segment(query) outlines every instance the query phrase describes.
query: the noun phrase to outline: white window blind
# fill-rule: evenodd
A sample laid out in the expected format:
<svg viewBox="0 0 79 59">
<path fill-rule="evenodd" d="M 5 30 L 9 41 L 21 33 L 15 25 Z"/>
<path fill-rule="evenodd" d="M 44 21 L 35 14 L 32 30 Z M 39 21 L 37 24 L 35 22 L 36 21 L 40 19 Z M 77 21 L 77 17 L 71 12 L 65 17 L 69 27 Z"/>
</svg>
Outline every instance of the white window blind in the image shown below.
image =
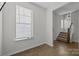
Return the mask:
<svg viewBox="0 0 79 59">
<path fill-rule="evenodd" d="M 27 38 L 32 37 L 32 11 L 31 10 L 20 6 L 16 6 L 16 38 L 18 39 L 22 38 L 20 39 L 24 38 Z"/>
</svg>

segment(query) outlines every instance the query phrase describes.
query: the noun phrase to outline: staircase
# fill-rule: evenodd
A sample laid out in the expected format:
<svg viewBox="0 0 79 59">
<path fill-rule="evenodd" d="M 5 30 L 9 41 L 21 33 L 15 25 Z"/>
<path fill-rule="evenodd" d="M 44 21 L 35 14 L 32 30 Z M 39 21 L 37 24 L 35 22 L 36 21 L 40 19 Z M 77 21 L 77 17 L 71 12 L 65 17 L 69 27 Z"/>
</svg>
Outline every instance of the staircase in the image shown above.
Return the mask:
<svg viewBox="0 0 79 59">
<path fill-rule="evenodd" d="M 60 32 L 56 40 L 58 41 L 67 42 L 68 42 L 67 38 L 68 40 L 68 32 Z"/>
<path fill-rule="evenodd" d="M 67 32 L 60 32 L 56 40 L 64 42 L 70 43 L 70 38 L 71 40 L 70 35 L 72 35 L 71 32 L 71 28 L 73 23 L 71 23 L 70 27 L 69 27 Z"/>
</svg>

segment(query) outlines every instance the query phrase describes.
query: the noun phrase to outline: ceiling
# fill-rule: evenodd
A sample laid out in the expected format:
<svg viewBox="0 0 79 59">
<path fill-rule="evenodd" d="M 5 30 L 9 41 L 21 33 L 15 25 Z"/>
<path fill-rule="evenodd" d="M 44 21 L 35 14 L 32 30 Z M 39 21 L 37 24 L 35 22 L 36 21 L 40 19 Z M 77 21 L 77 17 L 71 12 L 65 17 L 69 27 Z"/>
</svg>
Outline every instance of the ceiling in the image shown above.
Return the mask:
<svg viewBox="0 0 79 59">
<path fill-rule="evenodd" d="M 54 10 L 56 13 L 61 14 L 62 14 L 69 11 L 73 12 L 74 11 L 79 9 L 79 2 L 33 2 L 33 3 L 42 7 L 45 8 Z M 1 7 L 2 6 L 4 2 L 0 2 L 0 9 Z"/>
<path fill-rule="evenodd" d="M 79 2 L 72 2 L 63 6 L 58 9 L 55 10 L 55 12 L 61 15 L 62 15 L 68 12 L 73 12 L 77 10 L 79 10 Z"/>
<path fill-rule="evenodd" d="M 58 8 L 70 2 L 32 2 L 44 8 L 52 9 L 53 10 Z"/>
<path fill-rule="evenodd" d="M 57 13 L 61 15 L 66 13 L 69 12 L 73 12 L 77 10 L 79 10 L 79 2 L 33 2 L 33 3 L 38 5 L 44 8 L 51 9 L 55 11 Z"/>
</svg>

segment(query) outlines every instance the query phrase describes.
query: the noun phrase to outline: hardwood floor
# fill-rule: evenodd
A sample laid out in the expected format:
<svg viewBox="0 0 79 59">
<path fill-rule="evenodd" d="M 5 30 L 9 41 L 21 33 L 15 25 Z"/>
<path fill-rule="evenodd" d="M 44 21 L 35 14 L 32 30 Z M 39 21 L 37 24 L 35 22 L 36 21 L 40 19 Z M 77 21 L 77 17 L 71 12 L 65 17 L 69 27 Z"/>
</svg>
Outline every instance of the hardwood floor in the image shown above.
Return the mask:
<svg viewBox="0 0 79 59">
<path fill-rule="evenodd" d="M 56 41 L 54 41 L 54 45 L 55 46 L 51 47 L 45 44 L 37 47 L 35 48 L 30 49 L 16 54 L 12 56 L 79 56 L 78 44 L 76 43 L 69 43 L 69 44 L 64 42 Z"/>
</svg>

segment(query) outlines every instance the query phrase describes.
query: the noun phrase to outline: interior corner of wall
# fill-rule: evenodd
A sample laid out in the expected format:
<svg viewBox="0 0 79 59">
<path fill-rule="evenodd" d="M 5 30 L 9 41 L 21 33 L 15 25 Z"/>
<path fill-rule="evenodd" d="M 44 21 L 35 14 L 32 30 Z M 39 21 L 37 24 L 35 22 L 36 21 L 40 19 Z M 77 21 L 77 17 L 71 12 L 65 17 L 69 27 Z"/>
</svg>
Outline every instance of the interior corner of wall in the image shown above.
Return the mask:
<svg viewBox="0 0 79 59">
<path fill-rule="evenodd" d="M 47 42 L 44 43 L 48 45 L 52 47 L 53 47 L 53 42 L 51 43 L 47 41 Z"/>
<path fill-rule="evenodd" d="M 53 47 L 53 44 L 47 43 L 49 46 Z"/>
</svg>

